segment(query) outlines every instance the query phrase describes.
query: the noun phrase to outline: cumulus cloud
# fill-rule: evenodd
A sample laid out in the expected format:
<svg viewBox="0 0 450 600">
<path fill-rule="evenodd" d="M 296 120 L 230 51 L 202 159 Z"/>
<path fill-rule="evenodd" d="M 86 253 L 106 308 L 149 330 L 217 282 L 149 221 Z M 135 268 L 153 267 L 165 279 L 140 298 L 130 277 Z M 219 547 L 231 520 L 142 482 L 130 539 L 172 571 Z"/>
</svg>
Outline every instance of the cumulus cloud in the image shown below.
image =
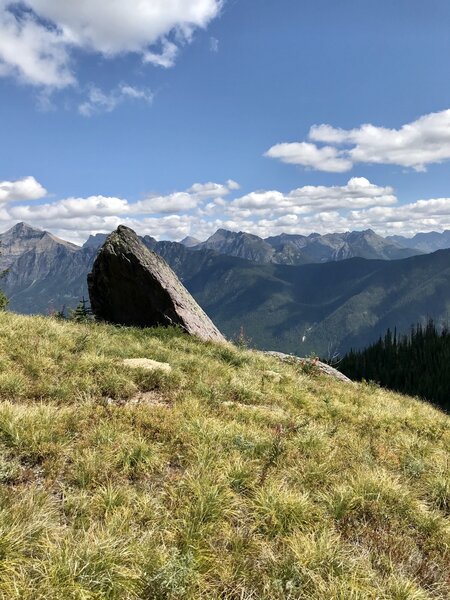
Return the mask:
<svg viewBox="0 0 450 600">
<path fill-rule="evenodd" d="M 211 182 L 201 184 L 197 183 L 189 188 L 188 192 L 194 196 L 199 199 L 207 199 L 220 198 L 228 195 L 231 191 L 238 190 L 240 187 L 238 183 L 232 180 L 228 180 L 225 184 L 219 184 Z"/>
<path fill-rule="evenodd" d="M 221 198 L 238 189 L 239 185 L 232 179 L 223 184 L 211 182 L 193 184 L 188 190 L 164 195 L 153 195 L 136 202 L 130 202 L 126 199 L 99 195 L 82 198 L 71 197 L 51 202 L 31 204 L 11 204 L 0 212 L 0 223 L 5 229 L 18 221 L 25 221 L 35 226 L 52 231 L 66 239 L 76 242 L 84 241 L 90 233 L 111 231 L 121 223 L 127 224 L 141 233 L 154 235 L 160 238 L 178 239 L 187 235 L 194 226 L 200 235 L 209 235 L 212 224 L 200 218 L 204 205 L 209 202 L 219 202 Z M 6 201 L 38 199 L 47 193 L 32 177 L 20 182 L 3 182 L 0 186 L 0 199 Z"/>
<path fill-rule="evenodd" d="M 285 163 L 290 164 L 301 165 L 312 169 L 338 173 L 349 171 L 352 167 L 352 162 L 347 158 L 340 151 L 335 148 L 330 146 L 318 147 L 314 144 L 306 142 L 296 142 L 292 143 L 283 143 L 277 144 L 270 148 L 265 154 L 266 157 L 278 159 Z"/>
<path fill-rule="evenodd" d="M 71 51 L 77 49 L 97 53 L 109 58 L 126 53 L 134 53 L 140 55 L 143 61 L 164 67 L 173 66 L 180 46 L 191 41 L 195 29 L 204 28 L 220 13 L 222 0 L 81 0 L 74 1 L 68 0 L 0 0 L 0 75 L 14 74 L 30 84 L 55 88 L 62 88 L 74 84 L 76 79 L 71 68 Z"/>
<path fill-rule="evenodd" d="M 351 211 L 348 219 L 352 222 L 356 222 L 365 224 L 370 223 L 375 223 L 379 230 L 388 231 L 401 228 L 405 229 L 412 234 L 422 230 L 426 223 L 429 227 L 441 230 L 450 228 L 450 198 L 440 198 L 436 199 L 419 200 L 415 202 L 389 208 L 376 206 L 364 211 Z"/>
<path fill-rule="evenodd" d="M 232 180 L 228 180 L 225 184 L 221 184 L 212 182 L 202 183 L 195 183 L 187 190 L 183 192 L 177 192 L 167 195 L 152 195 L 132 205 L 132 210 L 136 213 L 149 213 L 162 214 L 184 212 L 197 208 L 202 209 L 207 201 L 211 201 L 218 202 L 233 191 L 239 189 L 239 184 Z"/>
<path fill-rule="evenodd" d="M 154 95 L 150 90 L 138 88 L 127 84 L 122 84 L 115 89 L 107 93 L 94 85 L 89 88 L 87 99 L 79 105 L 78 109 L 80 114 L 87 117 L 103 112 L 112 112 L 121 104 L 127 100 L 140 101 L 150 104 L 153 102 Z"/>
<path fill-rule="evenodd" d="M 59 89 L 75 84 L 75 78 L 71 71 L 68 41 L 60 30 L 47 28 L 39 23 L 32 15 L 25 13 L 19 18 L 15 13 L 9 12 L 5 6 L 0 3 L 0 75 L 12 75 L 29 84 L 49 87 Z"/>
<path fill-rule="evenodd" d="M 39 219 L 43 217 L 47 220 L 62 219 L 71 219 L 79 217 L 87 217 L 92 215 L 101 216 L 111 216 L 123 214 L 129 211 L 129 206 L 127 201 L 119 198 L 99 196 L 93 196 L 86 198 L 70 198 L 51 203 L 32 205 L 17 205 L 13 206 L 9 209 L 9 213 L 13 218 L 26 221 L 32 221 L 36 218 Z"/>
<path fill-rule="evenodd" d="M 371 228 L 383 235 L 396 233 L 408 236 L 423 230 L 439 230 L 450 229 L 450 198 L 421 199 L 407 204 L 400 204 L 392 188 L 379 186 L 362 177 L 351 178 L 344 186 L 305 186 L 286 192 L 278 190 L 254 191 L 239 196 L 239 185 L 232 180 L 222 183 L 208 182 L 194 184 L 186 190 L 163 195 L 154 194 L 138 201 L 132 201 L 122 198 L 97 195 L 84 198 L 73 197 L 40 203 L 35 201 L 47 194 L 44 189 L 32 176 L 16 182 L 4 182 L 0 184 L 0 226 L 4 229 L 22 220 L 34 226 L 49 230 L 64 238 L 76 242 L 82 242 L 92 233 L 113 231 L 121 222 L 141 233 L 161 239 L 179 240 L 189 234 L 203 240 L 219 228 L 249 232 L 264 237 L 282 233 L 301 234 L 339 232 Z"/>
<path fill-rule="evenodd" d="M 277 144 L 268 150 L 265 155 L 272 158 L 276 158 L 284 162 L 322 171 L 337 172 L 349 171 L 356 163 L 375 164 L 390 164 L 425 172 L 427 165 L 445 162 L 450 159 L 450 110 L 427 114 L 412 122 L 404 125 L 399 129 L 392 129 L 365 124 L 358 128 L 347 130 L 334 127 L 328 124 L 316 125 L 310 128 L 307 142 Z M 317 143 L 326 144 L 318 147 Z"/>
<path fill-rule="evenodd" d="M 196 197 L 186 192 L 176 192 L 166 196 L 153 196 L 148 198 L 133 205 L 133 212 L 144 214 L 153 213 L 159 214 L 185 212 L 197 207 L 198 201 Z"/>
<path fill-rule="evenodd" d="M 276 191 L 269 191 L 253 192 L 233 201 L 232 205 L 239 208 L 255 210 L 272 210 L 276 212 L 288 210 L 302 213 L 321 210 L 360 208 L 376 205 L 381 206 L 395 204 L 397 200 L 391 187 L 378 187 L 365 178 L 354 178 L 349 180 L 345 186 L 306 186 L 295 189 L 286 194 Z"/>
<path fill-rule="evenodd" d="M 30 176 L 16 181 L 0 181 L 0 202 L 5 203 L 17 201 L 37 200 L 47 196 L 47 191 L 34 177 Z"/>
<path fill-rule="evenodd" d="M 163 37 L 175 30 L 180 40 L 189 40 L 196 28 L 206 27 L 210 20 L 217 16 L 221 3 L 216 0 L 80 0 L 74 2 L 67 0 L 24 0 L 40 16 L 59 25 L 73 42 L 84 47 L 89 47 L 106 55 L 112 55 L 124 52 L 142 52 L 150 45 L 158 42 Z"/>
</svg>

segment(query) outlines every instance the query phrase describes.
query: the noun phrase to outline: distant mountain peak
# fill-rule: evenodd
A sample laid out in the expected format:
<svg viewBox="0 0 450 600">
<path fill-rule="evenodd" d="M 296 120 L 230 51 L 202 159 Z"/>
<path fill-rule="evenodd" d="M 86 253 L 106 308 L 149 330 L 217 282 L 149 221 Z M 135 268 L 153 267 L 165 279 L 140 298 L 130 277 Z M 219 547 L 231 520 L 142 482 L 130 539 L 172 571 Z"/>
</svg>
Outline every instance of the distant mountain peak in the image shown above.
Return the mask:
<svg viewBox="0 0 450 600">
<path fill-rule="evenodd" d="M 63 245 L 70 249 L 78 249 L 79 247 L 72 243 L 62 239 L 49 232 L 48 231 L 33 227 L 24 222 L 19 222 L 4 233 L 0 234 L 0 238 L 4 244 L 25 243 L 28 241 L 34 243 L 37 241 L 48 241 Z"/>
<path fill-rule="evenodd" d="M 240 234 L 238 234 L 238 232 L 227 230 L 223 228 L 219 228 L 216 232 L 209 237 L 207 241 L 225 237 L 226 238 L 235 237 Z"/>
<path fill-rule="evenodd" d="M 256 240 L 265 241 L 258 236 L 254 234 L 243 231 L 238 232 L 225 229 L 219 228 L 216 232 L 207 239 L 206 242 L 210 242 L 223 239 L 232 240 L 238 239 L 242 238 L 252 240 Z"/>
<path fill-rule="evenodd" d="M 20 231 L 18 230 L 35 229 L 32 226 L 23 221 L 21 222 L 19 222 L 11 228 L 11 230 Z"/>
<path fill-rule="evenodd" d="M 196 246 L 201 243 L 198 239 L 192 236 L 187 236 L 181 240 L 180 243 L 186 247 L 190 248 Z"/>
<path fill-rule="evenodd" d="M 44 230 L 35 228 L 24 222 L 19 222 L 4 233 L 0 234 L 1 253 L 0 256 L 0 272 L 10 267 L 18 257 L 30 251 L 34 251 L 40 254 L 44 254 L 54 248 L 58 248 L 63 247 L 72 253 L 79 250 L 79 246 L 67 241 L 60 239 L 51 233 Z"/>
<path fill-rule="evenodd" d="M 107 237 L 107 234 L 101 233 L 97 233 L 95 234 L 91 234 L 88 238 L 83 245 L 83 248 L 98 248 L 103 245 L 103 244 Z"/>
<path fill-rule="evenodd" d="M 24 222 L 19 222 L 8 230 L 3 234 L 6 237 L 16 238 L 21 237 L 21 238 L 26 237 L 36 237 L 41 236 L 45 233 L 43 230 L 35 228 Z"/>
</svg>

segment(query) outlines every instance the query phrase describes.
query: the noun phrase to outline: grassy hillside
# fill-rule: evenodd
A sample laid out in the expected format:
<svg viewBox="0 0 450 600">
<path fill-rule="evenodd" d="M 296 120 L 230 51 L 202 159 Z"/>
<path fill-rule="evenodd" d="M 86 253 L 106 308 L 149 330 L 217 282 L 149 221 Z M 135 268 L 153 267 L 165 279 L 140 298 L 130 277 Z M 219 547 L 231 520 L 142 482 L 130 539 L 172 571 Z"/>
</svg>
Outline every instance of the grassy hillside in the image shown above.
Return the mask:
<svg viewBox="0 0 450 600">
<path fill-rule="evenodd" d="M 172 599 L 251 600 L 314 599 L 409 600 L 449 598 L 450 542 L 449 418 L 426 404 L 367 385 L 342 384 L 295 365 L 279 363 L 276 359 L 226 346 L 201 343 L 174 330 L 134 330 L 102 325 L 78 325 L 41 317 L 26 317 L 3 313 L 0 322 L 0 598 L 11 600 Z M 173 372 L 134 370 L 122 365 L 122 359 L 143 357 L 170 363 Z"/>
</svg>

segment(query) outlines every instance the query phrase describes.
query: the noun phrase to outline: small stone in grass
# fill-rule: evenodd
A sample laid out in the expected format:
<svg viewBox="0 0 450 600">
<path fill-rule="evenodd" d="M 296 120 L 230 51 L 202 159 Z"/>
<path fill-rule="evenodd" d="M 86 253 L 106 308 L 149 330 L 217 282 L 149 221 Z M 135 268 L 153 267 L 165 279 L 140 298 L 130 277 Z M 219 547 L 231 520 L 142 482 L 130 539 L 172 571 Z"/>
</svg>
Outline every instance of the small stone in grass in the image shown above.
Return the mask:
<svg viewBox="0 0 450 600">
<path fill-rule="evenodd" d="M 137 368 L 154 371 L 155 370 L 161 370 L 167 372 L 172 372 L 172 367 L 168 363 L 164 363 L 145 358 L 135 358 L 133 359 L 124 359 L 123 362 L 124 365 L 130 368 Z"/>
</svg>

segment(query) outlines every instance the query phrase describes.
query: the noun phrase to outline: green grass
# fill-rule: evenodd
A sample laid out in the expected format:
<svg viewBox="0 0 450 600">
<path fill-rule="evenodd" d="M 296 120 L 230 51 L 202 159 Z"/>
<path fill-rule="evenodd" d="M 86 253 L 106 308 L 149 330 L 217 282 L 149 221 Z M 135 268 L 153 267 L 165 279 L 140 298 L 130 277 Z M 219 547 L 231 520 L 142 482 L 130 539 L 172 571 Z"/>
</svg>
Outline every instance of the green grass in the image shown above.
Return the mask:
<svg viewBox="0 0 450 600">
<path fill-rule="evenodd" d="M 423 403 L 373 386 L 343 384 L 255 352 L 201 342 L 170 329 L 143 330 L 64 322 L 42 317 L 25 317 L 4 313 L 0 315 L 0 598 L 7 600 L 181 599 L 244 600 L 310 599 L 319 600 L 413 600 L 450 598 L 450 425 L 448 416 Z M 140 357 L 171 363 L 172 373 L 136 371 L 122 366 L 122 359 Z"/>
</svg>

